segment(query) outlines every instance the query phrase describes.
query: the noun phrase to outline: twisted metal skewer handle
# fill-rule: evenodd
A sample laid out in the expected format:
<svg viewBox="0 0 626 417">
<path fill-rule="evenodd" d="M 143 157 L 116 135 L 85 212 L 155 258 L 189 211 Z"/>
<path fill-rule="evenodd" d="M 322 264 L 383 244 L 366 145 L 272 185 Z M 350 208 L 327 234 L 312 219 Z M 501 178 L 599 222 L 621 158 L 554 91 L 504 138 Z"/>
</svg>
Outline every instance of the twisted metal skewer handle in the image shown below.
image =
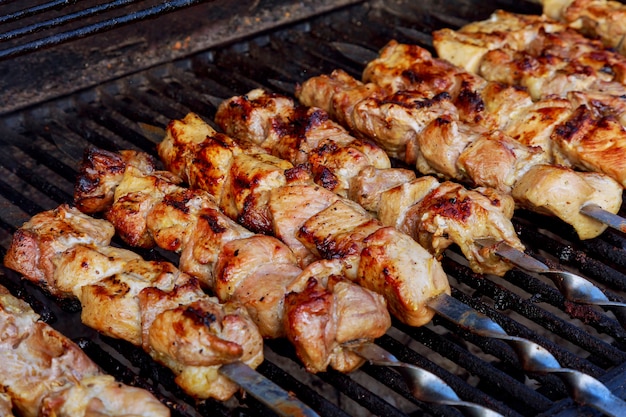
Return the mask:
<svg viewBox="0 0 626 417">
<path fill-rule="evenodd" d="M 583 304 L 596 305 L 616 310 L 616 317 L 622 326 L 626 328 L 626 303 L 609 300 L 602 290 L 585 278 L 573 273 L 567 271 L 551 269 L 547 265 L 517 249 L 514 248 L 502 241 L 496 241 L 492 239 L 481 239 L 476 242 L 483 247 L 493 247 L 498 255 L 520 268 L 524 270 L 542 275 L 552 280 L 561 293 L 570 301 Z"/>
<path fill-rule="evenodd" d="M 429 306 L 443 316 L 478 335 L 502 340 L 508 343 L 516 352 L 525 371 L 540 374 L 554 374 L 559 376 L 565 384 L 571 396 L 577 403 L 590 406 L 610 416 L 626 416 L 626 402 L 613 394 L 603 383 L 593 377 L 576 370 L 562 367 L 554 356 L 544 348 L 536 343 L 523 338 L 508 335 L 503 328 L 489 318 L 471 309 L 464 304 L 450 296 L 444 294 L 434 298 L 429 302 Z"/>
<path fill-rule="evenodd" d="M 450 386 L 440 378 L 432 373 L 416 366 L 400 361 L 392 354 L 380 347 L 370 343 L 353 348 L 353 351 L 374 365 L 396 367 L 399 372 L 403 377 L 413 395 L 422 402 L 453 406 L 459 408 L 465 415 L 476 417 L 502 417 L 502 414 L 477 404 L 461 400 Z"/>
</svg>

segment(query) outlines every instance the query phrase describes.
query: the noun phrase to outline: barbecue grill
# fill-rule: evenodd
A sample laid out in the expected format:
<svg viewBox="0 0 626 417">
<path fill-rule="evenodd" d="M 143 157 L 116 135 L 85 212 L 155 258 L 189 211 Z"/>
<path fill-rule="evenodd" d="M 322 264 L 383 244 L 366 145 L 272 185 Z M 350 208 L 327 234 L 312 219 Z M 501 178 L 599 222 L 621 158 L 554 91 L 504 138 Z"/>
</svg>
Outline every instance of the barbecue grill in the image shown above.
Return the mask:
<svg viewBox="0 0 626 417">
<path fill-rule="evenodd" d="M 292 95 L 294 84 L 340 67 L 358 78 L 364 65 L 358 57 L 341 47 L 347 43 L 375 51 L 392 39 L 431 48 L 430 31 L 444 27 L 455 27 L 485 17 L 499 7 L 513 12 L 540 13 L 540 7 L 533 2 L 501 1 L 488 4 L 475 0 L 433 1 L 310 1 L 260 0 L 233 2 L 219 1 L 85 1 L 53 0 L 48 2 L 0 0 L 0 255 L 5 255 L 13 231 L 34 214 L 71 201 L 78 164 L 89 145 L 111 150 L 136 149 L 155 154 L 155 142 L 140 124 L 160 126 L 193 110 L 209 122 L 216 112 L 216 98 L 226 98 L 259 87 Z M 513 269 L 503 278 L 473 274 L 455 248 L 448 250 L 442 261 L 453 288 L 452 296 L 491 318 L 510 335 L 528 339 L 549 350 L 563 367 L 580 371 L 603 382 L 617 397 L 626 398 L 626 329 L 620 325 L 619 312 L 568 301 L 547 278 Z M 575 402 L 563 381 L 557 375 L 526 372 L 513 348 L 504 341 L 481 336 L 438 315 L 427 327 L 411 328 L 398 323 L 376 343 L 403 360 L 440 376 L 463 400 L 480 403 L 506 416 L 552 416 L 601 415 L 598 411 Z M 171 408 L 173 416 L 243 416 L 272 415 L 271 409 L 244 393 L 224 403 L 208 400 L 198 403 L 178 389 L 169 370 L 155 363 L 143 351 L 127 343 L 101 336 L 81 323 L 77 304 L 54 300 L 10 270 L 1 269 L 0 282 L 29 303 L 45 320 L 75 340 L 102 368 L 123 382 L 149 389 Z M 323 416 L 372 415 L 390 416 L 425 415 L 459 416 L 458 408 L 421 402 L 412 396 L 400 374 L 390 368 L 368 365 L 347 376 L 334 371 L 308 375 L 299 364 L 293 349 L 284 339 L 266 342 L 266 360 L 257 370 Z M 623 301 L 626 288 L 626 235 L 611 228 L 593 240 L 579 241 L 569 226 L 539 215 L 518 210 L 513 221 L 529 253 L 549 265 L 572 270 L 600 286 L 611 300 Z M 174 255 L 158 250 L 140 252 L 146 258 L 176 260 Z"/>
</svg>

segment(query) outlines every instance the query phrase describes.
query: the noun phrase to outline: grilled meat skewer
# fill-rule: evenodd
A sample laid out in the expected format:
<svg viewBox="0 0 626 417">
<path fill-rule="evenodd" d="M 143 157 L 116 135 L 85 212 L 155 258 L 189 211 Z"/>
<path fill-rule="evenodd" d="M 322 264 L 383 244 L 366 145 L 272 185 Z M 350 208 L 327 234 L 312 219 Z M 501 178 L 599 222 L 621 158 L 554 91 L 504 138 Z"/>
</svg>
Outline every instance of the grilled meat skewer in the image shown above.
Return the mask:
<svg viewBox="0 0 626 417">
<path fill-rule="evenodd" d="M 606 47 L 615 49 L 620 53 L 626 56 L 626 45 L 623 40 L 626 35 L 626 28 L 624 23 L 626 19 L 626 6 L 618 1 L 604 0 L 541 0 L 544 14 L 550 18 L 565 23 L 570 27 L 574 28 L 591 37 L 600 39 Z"/>
<path fill-rule="evenodd" d="M 411 100 L 402 101 L 363 97 L 364 88 L 359 88 L 352 94 L 356 80 L 344 81 L 349 75 L 336 72 L 328 76 L 314 77 L 303 84 L 297 92 L 298 97 L 304 104 L 312 106 L 333 104 L 335 114 L 351 108 L 352 114 L 344 113 L 344 119 L 351 118 L 355 132 L 376 142 L 383 147 L 389 142 L 401 144 L 406 150 L 402 156 L 407 163 L 415 163 L 418 169 L 426 174 L 435 173 L 475 184 L 492 187 L 502 192 L 510 192 L 519 206 L 539 212 L 556 216 L 573 226 L 582 239 L 595 237 L 605 230 L 607 226 L 580 213 L 581 206 L 588 204 L 596 204 L 608 212 L 617 213 L 621 204 L 622 188 L 617 182 L 602 174 L 574 172 L 570 169 L 549 164 L 541 149 L 524 146 L 514 139 L 497 131 L 485 129 L 478 125 L 461 122 L 456 116 L 448 114 L 433 114 L 424 120 L 422 108 L 430 105 L 433 101 L 418 94 Z M 575 181 L 569 188 L 563 188 L 560 181 L 553 181 L 556 176 Z M 326 91 L 333 99 L 317 100 L 321 91 Z M 533 178 L 546 180 L 529 187 L 528 179 Z M 411 92 L 402 92 L 391 96 L 395 98 L 400 94 L 410 98 Z M 536 174 L 540 170 L 550 174 L 547 178 Z M 392 107 L 395 117 L 389 118 Z M 528 174 L 527 181 L 521 181 Z"/>
<path fill-rule="evenodd" d="M 94 219 L 67 205 L 61 205 L 56 209 L 40 213 L 29 220 L 15 233 L 4 261 L 5 265 L 56 296 L 77 298 L 83 307 L 81 317 L 84 323 L 111 337 L 121 338 L 143 348 L 156 360 L 174 371 L 177 383 L 192 396 L 199 398 L 211 397 L 224 400 L 233 395 L 238 389 L 237 385 L 217 371 L 222 364 L 241 361 L 254 368 L 263 361 L 262 339 L 256 327 L 243 308 L 234 303 L 220 304 L 201 290 L 197 280 L 181 272 L 168 262 L 146 261 L 131 251 L 108 246 L 115 230 L 106 220 Z"/>
<path fill-rule="evenodd" d="M 223 302 L 236 301 L 246 308 L 264 337 L 273 338 L 286 336 L 292 341 L 307 370 L 314 372 L 324 371 L 329 366 L 343 372 L 349 372 L 362 364 L 363 359 L 343 346 L 369 342 L 384 334 L 391 324 L 384 298 L 343 278 L 345 266 L 337 261 L 316 262 L 301 268 L 291 250 L 283 243 L 272 237 L 253 233 L 234 222 L 222 213 L 212 197 L 206 191 L 186 189 L 171 181 L 178 178 L 169 172 L 154 170 L 153 166 L 138 167 L 146 156 L 128 152 L 117 154 L 92 148 L 87 154 L 75 195 L 76 204 L 83 209 L 94 211 L 106 211 L 106 216 L 115 226 L 123 239 L 130 244 L 148 247 L 156 246 L 180 253 L 180 269 L 197 278 Z M 133 162 L 132 155 L 137 156 L 138 162 Z"/>
<path fill-rule="evenodd" d="M 258 89 L 224 101 L 218 108 L 215 121 L 226 133 L 257 144 L 267 151 L 288 159 L 295 164 L 305 162 L 315 174 L 317 183 L 341 195 L 347 194 L 349 198 L 377 215 L 385 225 L 394 227 L 411 236 L 438 257 L 452 242 L 458 244 L 475 272 L 502 275 L 513 266 L 474 242 L 487 237 L 501 241 L 520 250 L 524 249 L 510 221 L 513 211 L 513 198 L 485 189 L 469 190 L 458 184 L 440 183 L 433 177 L 416 178 L 413 171 L 391 167 L 388 157 L 382 164 L 381 149 L 372 143 L 354 138 L 345 130 L 341 141 L 336 141 L 337 134 L 324 135 L 330 125 L 333 133 L 341 128 L 328 120 L 328 115 L 321 109 L 298 106 L 290 99 Z M 298 144 L 299 153 L 284 151 L 293 142 Z M 347 184 L 337 190 L 334 184 Z M 374 157 L 368 158 L 370 149 Z"/>
<path fill-rule="evenodd" d="M 0 286 L 0 355 L 3 359 L 0 365 L 0 415 L 10 417 L 14 408 L 21 416 L 27 417 L 43 415 L 52 415 L 60 417 L 74 417 L 99 415 L 106 416 L 138 416 L 165 417 L 170 415 L 170 411 L 147 391 L 119 383 L 112 376 L 104 374 L 77 345 L 42 321 L 27 303 L 11 295 L 5 287 Z"/>
<path fill-rule="evenodd" d="M 259 217 L 267 220 L 265 232 L 274 234 L 291 246 L 302 264 L 318 258 L 336 259 L 344 265 L 347 276 L 358 284 L 385 295 L 391 312 L 400 320 L 408 324 L 418 326 L 429 322 L 435 312 L 426 305 L 429 299 L 450 291 L 446 275 L 437 260 L 421 246 L 392 227 L 386 227 L 355 203 L 315 184 L 304 167 L 300 166 L 285 170 L 283 166 L 292 164 L 273 156 L 253 145 L 248 148 L 237 145 L 230 137 L 218 133 L 196 115 L 190 114 L 184 119 L 170 122 L 165 139 L 158 146 L 159 154 L 168 169 L 180 175 L 193 187 L 202 187 L 215 196 L 225 213 L 245 224 L 251 218 L 250 213 L 261 213 Z M 253 227 L 262 223 L 248 225 Z"/>
<path fill-rule="evenodd" d="M 626 186 L 626 129 L 623 125 L 626 117 L 626 102 L 622 95 L 573 90 L 563 97 L 548 97 L 534 102 L 525 90 L 495 82 L 477 81 L 464 70 L 442 59 L 434 58 L 422 48 L 416 45 L 399 44 L 392 41 L 366 67 L 363 74 L 364 81 L 377 83 L 387 93 L 402 94 L 409 99 L 402 102 L 405 106 L 411 100 L 417 100 L 421 103 L 429 103 L 430 98 L 450 94 L 449 98 L 457 110 L 446 112 L 451 118 L 472 125 L 477 124 L 488 131 L 497 129 L 527 146 L 539 146 L 544 152 L 547 160 L 558 164 L 607 174 Z M 377 101 L 367 100 L 357 107 L 364 115 L 354 111 L 357 123 L 365 124 L 361 119 L 375 113 Z M 339 81 L 352 85 L 344 76 Z M 441 88 L 451 87 L 449 93 Z M 420 95 L 405 93 L 418 91 Z M 394 111 L 402 114 L 401 108 Z M 385 100 L 384 96 L 374 98 Z"/>
</svg>

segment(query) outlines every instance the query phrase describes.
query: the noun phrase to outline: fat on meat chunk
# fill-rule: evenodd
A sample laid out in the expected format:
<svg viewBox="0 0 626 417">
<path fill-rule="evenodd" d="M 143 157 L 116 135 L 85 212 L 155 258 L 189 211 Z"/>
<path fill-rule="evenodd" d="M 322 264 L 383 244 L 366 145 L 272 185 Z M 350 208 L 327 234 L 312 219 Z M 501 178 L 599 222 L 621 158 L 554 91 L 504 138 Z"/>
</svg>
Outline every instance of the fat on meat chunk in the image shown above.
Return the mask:
<svg viewBox="0 0 626 417">
<path fill-rule="evenodd" d="M 557 216 L 575 229 L 580 239 L 589 239 L 600 235 L 608 226 L 582 214 L 579 210 L 586 204 L 597 204 L 605 210 L 616 213 L 621 205 L 623 188 L 615 181 L 607 176 L 595 173 L 576 172 L 564 167 L 552 165 L 535 165 L 518 182 L 511 192 L 519 206 L 541 213 Z"/>
<path fill-rule="evenodd" d="M 476 240 L 488 238 L 506 242 L 511 246 L 522 251 L 524 247 L 510 222 L 514 209 L 514 202 L 511 196 L 502 194 L 488 188 L 480 188 L 469 190 L 457 183 L 443 182 L 408 209 L 399 230 L 405 232 L 436 256 L 441 256 L 444 250 L 454 243 L 458 246 L 475 272 L 503 275 L 513 266 L 487 248 L 477 244 Z"/>
</svg>

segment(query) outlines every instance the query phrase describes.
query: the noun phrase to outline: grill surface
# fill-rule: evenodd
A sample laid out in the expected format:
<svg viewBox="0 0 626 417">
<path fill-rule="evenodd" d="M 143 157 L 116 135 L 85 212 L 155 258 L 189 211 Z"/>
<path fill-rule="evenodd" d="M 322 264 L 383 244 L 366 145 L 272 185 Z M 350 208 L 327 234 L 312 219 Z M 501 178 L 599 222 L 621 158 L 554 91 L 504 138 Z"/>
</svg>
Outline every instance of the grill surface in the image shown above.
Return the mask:
<svg viewBox="0 0 626 417">
<path fill-rule="evenodd" d="M 429 32 L 442 26 L 454 27 L 471 20 L 484 18 L 496 8 L 533 13 L 540 11 L 530 3 L 486 4 L 461 0 L 444 4 L 395 1 L 362 3 L 342 8 L 233 43 L 215 47 L 175 61 L 168 55 L 163 63 L 107 82 L 94 76 L 99 85 L 51 100 L 45 93 L 37 103 L 9 103 L 5 93 L 0 127 L 0 250 L 5 254 L 13 231 L 34 214 L 70 201 L 78 164 L 88 144 L 111 150 L 132 148 L 154 153 L 156 145 L 142 134 L 137 122 L 161 126 L 192 111 L 211 121 L 216 110 L 210 97 L 227 97 L 261 87 L 291 95 L 290 85 L 339 67 L 358 77 L 363 64 L 351 61 L 334 48 L 333 41 L 354 43 L 376 50 L 392 39 L 429 46 Z M 546 347 L 564 367 L 580 370 L 601 380 L 619 397 L 626 398 L 626 332 L 609 312 L 570 303 L 547 280 L 511 270 L 504 279 L 473 274 L 456 251 L 450 250 L 442 261 L 453 286 L 453 296 L 496 320 L 509 334 L 526 338 Z M 592 409 L 574 405 L 562 381 L 554 375 L 532 375 L 524 373 L 513 350 L 503 342 L 480 337 L 437 316 L 431 324 L 417 329 L 398 324 L 377 343 L 404 361 L 413 363 L 442 377 L 463 399 L 482 403 L 508 416 L 557 415 L 597 415 Z M 258 370 L 325 416 L 374 415 L 394 416 L 417 415 L 459 416 L 457 409 L 420 403 L 412 397 L 396 371 L 367 365 L 349 376 L 332 371 L 314 376 L 304 373 L 287 341 L 267 341 L 266 360 Z M 175 386 L 171 372 L 152 362 L 142 351 L 126 343 L 100 336 L 81 324 L 76 304 L 62 304 L 48 297 L 10 271 L 1 270 L 0 282 L 33 305 L 45 320 L 76 340 L 103 368 L 125 382 L 154 390 L 177 416 L 218 415 L 269 415 L 270 411 L 250 397 L 240 396 L 226 403 L 211 401 L 196 404 Z M 517 212 L 514 222 L 522 239 L 534 256 L 548 263 L 560 263 L 598 283 L 611 299 L 622 300 L 626 287 L 626 236 L 610 230 L 594 240 L 580 242 L 568 226 L 531 213 Z M 147 258 L 176 260 L 172 255 L 155 250 L 141 253 Z M 22 96 L 33 100 L 37 83 Z M 4 69 L 14 64 L 19 57 L 0 62 Z"/>
</svg>

